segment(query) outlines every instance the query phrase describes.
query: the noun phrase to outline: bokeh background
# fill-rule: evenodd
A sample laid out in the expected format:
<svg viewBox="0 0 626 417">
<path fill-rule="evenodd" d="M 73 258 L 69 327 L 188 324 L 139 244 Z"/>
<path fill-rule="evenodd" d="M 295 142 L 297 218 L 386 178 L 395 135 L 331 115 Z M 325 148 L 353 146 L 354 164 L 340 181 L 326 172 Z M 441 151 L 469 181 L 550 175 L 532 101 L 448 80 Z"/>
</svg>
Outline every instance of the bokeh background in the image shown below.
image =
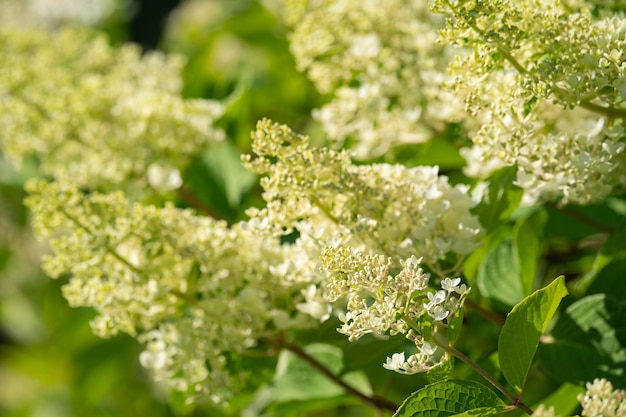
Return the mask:
<svg viewBox="0 0 626 417">
<path fill-rule="evenodd" d="M 200 188 L 207 190 L 200 198 L 217 216 L 232 222 L 243 217 L 245 208 L 258 202 L 257 180 L 239 165 L 239 154 L 249 149 L 249 135 L 258 118 L 269 117 L 304 132 L 316 129 L 309 119 L 310 110 L 324 102 L 303 74 L 298 73 L 288 49 L 286 31 L 277 15 L 277 3 L 272 1 L 240 0 L 0 0 L 0 25 L 31 25 L 53 27 L 70 24 L 88 25 L 108 34 L 113 44 L 128 42 L 139 43 L 145 50 L 156 49 L 187 55 L 188 64 L 184 72 L 184 96 L 220 99 L 228 105 L 222 124 L 230 139 L 190 168 L 202 171 Z M 203 407 L 175 407 L 168 404 L 166 393 L 153 383 L 137 361 L 141 346 L 125 334 L 104 341 L 91 334 L 89 323 L 94 314 L 90 309 L 71 309 L 62 297 L 60 288 L 65 283 L 45 277 L 39 268 L 40 256 L 48 251 L 45 244 L 36 240 L 29 230 L 29 216 L 22 203 L 24 182 L 37 174 L 36 162 L 27 163 L 18 170 L 7 162 L 0 153 L 0 417 L 141 416 L 159 417 L 185 415 L 222 416 L 229 412 Z"/>
</svg>

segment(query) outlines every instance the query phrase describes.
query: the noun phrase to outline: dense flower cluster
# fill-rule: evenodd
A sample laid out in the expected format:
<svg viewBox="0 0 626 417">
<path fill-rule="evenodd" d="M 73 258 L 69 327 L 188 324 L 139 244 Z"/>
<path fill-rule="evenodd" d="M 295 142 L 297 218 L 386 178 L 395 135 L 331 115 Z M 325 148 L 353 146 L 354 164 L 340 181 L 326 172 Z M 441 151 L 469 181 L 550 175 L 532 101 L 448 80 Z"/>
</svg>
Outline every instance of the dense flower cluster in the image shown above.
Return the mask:
<svg viewBox="0 0 626 417">
<path fill-rule="evenodd" d="M 328 298 L 332 301 L 347 298 L 347 312 L 339 317 L 344 324 L 338 331 L 349 336 L 352 341 L 370 333 L 383 337 L 390 335 L 403 334 L 414 343 L 419 352 L 411 355 L 405 360 L 403 352 L 395 354 L 387 360 L 384 367 L 401 373 L 410 374 L 427 371 L 448 358 L 435 346 L 424 340 L 432 335 L 433 327 L 445 327 L 460 307 L 469 290 L 464 284 L 460 284 L 460 278 L 453 279 L 447 278 L 441 281 L 441 290 L 435 292 L 429 289 L 430 276 L 423 271 L 420 265 L 421 260 L 413 256 L 401 262 L 399 273 L 393 274 L 394 263 L 391 258 L 380 255 L 371 255 L 344 247 L 340 248 L 326 248 L 322 255 L 323 268 L 333 275 L 333 279 L 328 286 Z M 425 327 L 430 334 L 424 334 L 419 324 L 425 321 L 429 324 Z"/>
<path fill-rule="evenodd" d="M 596 379 L 591 383 L 586 383 L 587 390 L 585 394 L 578 395 L 578 399 L 581 403 L 583 408 L 582 417 L 595 417 L 599 416 L 608 417 L 626 417 L 626 391 L 614 389 L 612 383 L 604 379 Z"/>
<path fill-rule="evenodd" d="M 257 156 L 254 160 L 250 155 L 243 157 L 248 168 L 264 176 L 261 181 L 267 206 L 262 209 L 253 209 L 249 211 L 259 228 L 281 235 L 297 229 L 300 234 L 309 235 L 320 242 L 321 246 L 341 244 L 374 251 L 399 259 L 405 259 L 414 255 L 423 258 L 428 265 L 433 266 L 448 256 L 462 258 L 477 247 L 483 231 L 477 219 L 470 211 L 473 205 L 464 185 L 451 186 L 445 176 L 439 176 L 437 167 L 408 167 L 388 164 L 356 165 L 351 162 L 348 153 L 310 147 L 308 138 L 294 133 L 288 127 L 265 120 L 259 123 L 253 135 L 253 150 Z"/>
<path fill-rule="evenodd" d="M 286 0 L 285 19 L 292 28 L 291 45 L 298 65 L 332 101 L 314 113 L 331 138 L 353 151 L 310 146 L 309 138 L 268 120 L 261 120 L 252 136 L 252 154 L 242 158 L 246 168 L 260 176 L 266 206 L 247 210 L 251 220 L 230 225 L 166 203 L 163 208 L 144 204 L 143 189 L 169 192 L 183 185 L 183 168 L 224 133 L 213 126 L 224 110 L 217 101 L 181 99 L 181 58 L 157 53 L 142 54 L 136 46 L 111 47 L 104 38 L 79 28 L 51 32 L 0 28 L 0 154 L 17 164 L 34 155 L 49 180 L 31 180 L 26 187 L 35 233 L 49 240 L 53 255 L 44 256 L 43 268 L 51 277 L 68 280 L 62 291 L 72 306 L 94 308 L 93 330 L 103 338 L 126 332 L 145 346 L 139 361 L 159 379 L 188 398 L 205 397 L 222 404 L 244 385 L 251 371 L 241 364 L 247 354 L 266 354 L 266 347 L 285 348 L 289 331 L 317 325 L 338 311 L 339 331 L 353 341 L 370 334 L 383 339 L 401 335 L 410 341 L 412 352 L 393 353 L 382 366 L 405 375 L 428 371 L 446 362 L 454 350 L 443 344 L 454 339 L 469 289 L 459 277 L 465 258 L 480 246 L 485 231 L 474 214 L 468 186 L 453 183 L 434 166 L 409 167 L 398 164 L 359 164 L 351 160 L 378 157 L 396 145 L 426 141 L 450 123 L 463 122 L 475 147 L 462 152 L 468 159 L 467 173 L 481 177 L 507 164 L 517 166 L 517 184 L 525 190 L 527 201 L 594 202 L 626 184 L 624 120 L 626 109 L 626 17 L 609 17 L 613 2 L 597 8 L 585 0 L 434 0 L 434 10 L 452 15 L 442 32 L 443 40 L 464 48 L 459 55 L 435 42 L 443 17 L 429 14 L 425 0 Z M 604 380 L 595 380 L 580 397 L 584 417 L 626 417 L 626 394 Z M 450 63 L 452 93 L 443 87 L 444 70 Z M 554 410 L 540 406 L 533 416 L 554 417 Z M 469 117 L 461 121 L 462 99 Z"/>
<path fill-rule="evenodd" d="M 256 346 L 259 340 L 276 334 L 277 330 L 310 326 L 313 322 L 308 311 L 302 314 L 297 311 L 299 303 L 310 310 L 312 301 L 302 294 L 309 284 L 301 266 L 293 263 L 304 256 L 300 245 L 281 245 L 278 238 L 262 238 L 244 223 L 232 226 L 170 206 L 160 208 L 129 202 L 121 192 L 105 194 L 80 192 L 76 187 L 34 180 L 26 185 L 30 196 L 27 203 L 33 214 L 33 225 L 38 235 L 49 239 L 53 254 L 44 258 L 43 269 L 52 277 L 70 278 L 63 291 L 71 306 L 92 306 L 98 313 L 92 324 L 94 331 L 103 338 L 125 331 L 146 345 L 140 361 L 172 388 L 186 392 L 190 397 L 207 396 L 217 402 L 226 401 L 234 389 L 246 380 L 245 370 L 233 371 L 231 362 Z M 287 277 L 299 274 L 299 283 L 292 282 Z"/>
<path fill-rule="evenodd" d="M 444 41 L 472 49 L 470 54 L 457 57 L 451 65 L 452 83 L 458 93 L 464 96 L 470 114 L 479 124 L 471 139 L 479 149 L 470 154 L 483 156 L 483 161 L 476 159 L 469 164 L 483 164 L 492 157 L 507 165 L 518 165 L 518 184 L 525 189 L 529 200 L 557 199 L 563 202 L 589 203 L 601 199 L 626 181 L 625 168 L 620 162 L 623 157 L 623 120 L 626 115 L 623 106 L 626 96 L 626 58 L 622 52 L 626 46 L 626 19 L 616 16 L 596 21 L 586 8 L 573 13 L 561 2 L 546 0 L 519 2 L 504 0 L 475 1 L 471 0 L 456 1 L 436 0 L 435 10 L 453 15 L 443 32 Z M 479 171 L 470 166 L 470 171 Z"/>
<path fill-rule="evenodd" d="M 443 18 L 429 13 L 427 1 L 421 0 L 389 0 L 379 1 L 347 0 L 335 1 L 287 0 L 285 14 L 286 23 L 293 28 L 290 37 L 292 51 L 299 69 L 307 72 L 321 93 L 333 93 L 332 101 L 314 112 L 313 116 L 320 122 L 331 139 L 344 143 L 348 138 L 355 142 L 353 148 L 358 158 L 368 158 L 380 155 L 393 146 L 405 143 L 425 142 L 444 126 L 442 122 L 456 120 L 462 107 L 461 101 L 441 87 L 452 51 L 436 43 L 437 32 L 443 25 Z"/>
<path fill-rule="evenodd" d="M 209 100 L 184 100 L 180 97 L 182 58 L 153 52 L 143 56 L 138 47 L 131 45 L 114 48 L 109 45 L 105 37 L 82 29 L 64 29 L 54 33 L 37 30 L 20 30 L 5 28 L 0 31 L 0 113 L 0 147 L 16 164 L 31 155 L 39 156 L 43 173 L 60 180 L 92 188 L 115 189 L 131 183 L 144 187 L 148 185 L 164 191 L 180 186 L 179 174 L 191 155 L 196 155 L 212 142 L 222 139 L 223 133 L 212 125 L 222 112 L 221 104 Z"/>
<path fill-rule="evenodd" d="M 313 291 L 332 303 L 347 301 L 347 312 L 339 315 L 343 324 L 339 331 L 355 340 L 368 333 L 384 336 L 402 333 L 415 343 L 422 356 L 411 355 L 405 362 L 398 355 L 385 367 L 406 373 L 423 372 L 446 358 L 441 352 L 433 352 L 439 361 L 433 361 L 423 337 L 409 323 L 425 320 L 444 326 L 459 307 L 468 290 L 459 280 L 443 279 L 442 289 L 436 292 L 429 290 L 429 277 L 421 268 L 422 259 L 435 271 L 443 258 L 461 259 L 478 246 L 482 228 L 470 211 L 472 203 L 464 187 L 453 187 L 431 167 L 409 168 L 384 164 L 372 165 L 354 165 L 346 152 L 310 147 L 307 137 L 296 134 L 286 127 L 266 120 L 259 123 L 253 137 L 253 150 L 258 157 L 245 156 L 246 165 L 256 173 L 268 175 L 262 178 L 266 208 L 249 210 L 255 225 L 261 232 L 280 235 L 297 231 L 301 239 L 317 242 L 321 254 L 322 268 L 331 278 L 320 282 Z"/>
</svg>

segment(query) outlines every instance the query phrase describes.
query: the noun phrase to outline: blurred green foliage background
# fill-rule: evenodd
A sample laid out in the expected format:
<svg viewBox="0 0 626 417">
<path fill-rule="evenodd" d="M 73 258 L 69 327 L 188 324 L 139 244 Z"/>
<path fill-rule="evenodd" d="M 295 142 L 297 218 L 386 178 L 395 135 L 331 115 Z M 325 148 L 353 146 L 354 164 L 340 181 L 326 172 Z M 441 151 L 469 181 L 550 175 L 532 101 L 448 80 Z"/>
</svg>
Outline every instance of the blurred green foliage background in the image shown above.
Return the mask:
<svg viewBox="0 0 626 417">
<path fill-rule="evenodd" d="M 40 256 L 48 249 L 30 234 L 28 214 L 22 204 L 24 181 L 36 175 L 36 163 L 27 164 L 18 172 L 0 155 L 0 415 L 8 417 L 137 416 L 168 416 L 186 414 L 218 416 L 223 412 L 215 409 L 189 408 L 174 410 L 168 405 L 166 393 L 152 383 L 138 361 L 140 346 L 128 336 L 120 335 L 108 340 L 99 339 L 90 332 L 89 321 L 95 314 L 88 309 L 71 309 L 62 297 L 60 287 L 65 283 L 45 277 L 39 269 Z M 231 139 L 193 163 L 190 168 L 198 182 L 190 186 L 195 190 L 204 190 L 198 197 L 219 217 L 233 221 L 244 217 L 243 210 L 258 199 L 257 179 L 241 167 L 238 154 L 249 150 L 249 135 L 258 118 L 269 117 L 304 131 L 311 129 L 308 125 L 310 110 L 324 101 L 303 74 L 297 72 L 288 48 L 285 29 L 280 22 L 271 3 L 252 0 L 206 0 L 194 1 L 159 0 L 127 2 L 96 24 L 96 28 L 108 33 L 113 43 L 137 42 L 147 49 L 155 48 L 187 55 L 189 60 L 184 75 L 184 94 L 189 97 L 215 98 L 227 102 L 227 112 L 221 124 Z M 2 0 L 0 6 L 10 6 L 10 0 Z M 0 16 L 0 24 L 11 16 Z M 79 0 L 74 7 L 86 7 Z M 52 7 L 57 0 L 49 0 Z"/>
</svg>

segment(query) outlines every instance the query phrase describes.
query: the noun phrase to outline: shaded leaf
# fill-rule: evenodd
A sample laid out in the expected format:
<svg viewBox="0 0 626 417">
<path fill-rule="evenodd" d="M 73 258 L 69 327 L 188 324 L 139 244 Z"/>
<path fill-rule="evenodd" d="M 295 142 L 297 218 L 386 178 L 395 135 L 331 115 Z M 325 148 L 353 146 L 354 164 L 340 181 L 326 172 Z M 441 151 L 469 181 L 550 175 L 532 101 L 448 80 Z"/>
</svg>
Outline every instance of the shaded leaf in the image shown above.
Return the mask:
<svg viewBox="0 0 626 417">
<path fill-rule="evenodd" d="M 562 275 L 546 287 L 533 293 L 513 308 L 502 329 L 498 342 L 500 366 L 506 379 L 517 391 L 521 392 L 538 345 L 541 334 L 545 331 L 549 322 L 559 305 L 561 300 L 568 292 Z"/>
<path fill-rule="evenodd" d="M 528 296 L 533 291 L 537 270 L 538 260 L 542 251 L 543 229 L 548 216 L 545 211 L 537 211 L 527 217 L 519 220 L 516 224 L 513 230 L 513 244 L 519 263 L 519 272 L 524 296 Z"/>
<path fill-rule="evenodd" d="M 523 292 L 521 280 L 519 263 L 515 254 L 511 240 L 510 239 L 503 242 L 499 245 L 485 257 L 478 270 L 477 277 L 477 284 L 481 294 L 489 299 L 507 307 L 511 307 L 523 299 Z"/>
<path fill-rule="evenodd" d="M 558 380 L 581 384 L 591 381 L 595 378 L 605 378 L 611 381 L 616 388 L 626 389 L 626 319 L 626 302 L 601 294 L 596 294 L 579 300 L 568 307 L 557 322 L 552 332 L 551 342 L 542 345 L 538 353 L 543 369 Z"/>
</svg>

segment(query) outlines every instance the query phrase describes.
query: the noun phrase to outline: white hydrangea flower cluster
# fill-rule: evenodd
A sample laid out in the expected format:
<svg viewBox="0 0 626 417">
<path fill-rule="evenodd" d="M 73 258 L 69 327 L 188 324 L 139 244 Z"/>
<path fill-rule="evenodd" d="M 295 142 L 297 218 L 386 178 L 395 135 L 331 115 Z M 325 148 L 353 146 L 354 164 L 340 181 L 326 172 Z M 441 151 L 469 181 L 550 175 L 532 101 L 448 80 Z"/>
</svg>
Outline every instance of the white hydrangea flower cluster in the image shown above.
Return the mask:
<svg viewBox="0 0 626 417">
<path fill-rule="evenodd" d="M 143 55 L 138 47 L 129 44 L 113 49 L 104 36 L 95 34 L 85 29 L 67 28 L 53 33 L 37 30 L 20 30 L 4 28 L 0 31 L 0 106 L 0 145 L 5 153 L 16 165 L 31 154 L 40 157 L 42 172 L 60 181 L 66 181 L 90 188 L 117 189 L 126 185 L 150 186 L 160 191 L 167 191 L 180 185 L 177 178 L 191 155 L 196 155 L 210 144 L 223 138 L 223 132 L 212 125 L 222 114 L 222 105 L 212 100 L 184 100 L 180 97 L 182 58 L 155 52 Z"/>
<path fill-rule="evenodd" d="M 238 357 L 284 330 L 307 327 L 315 323 L 308 311 L 298 312 L 298 306 L 313 302 L 303 294 L 320 272 L 311 273 L 311 280 L 302 272 L 313 269 L 296 261 L 308 256 L 299 245 L 282 245 L 278 238 L 261 236 L 244 222 L 230 227 L 224 223 L 170 206 L 160 208 L 130 202 L 122 193 L 83 193 L 74 187 L 35 179 L 27 184 L 27 203 L 33 214 L 33 226 L 38 235 L 49 239 L 53 254 L 44 258 L 43 269 L 52 277 L 70 279 L 62 290 L 70 305 L 94 307 L 98 314 L 91 324 L 98 336 L 107 337 L 124 331 L 146 345 L 140 357 L 142 364 L 173 389 L 185 392 L 190 398 L 207 397 L 218 403 L 226 401 L 246 380 L 246 370 L 238 368 Z M 299 274 L 298 283 L 288 279 Z"/>
<path fill-rule="evenodd" d="M 408 167 L 386 164 L 354 165 L 346 152 L 338 152 L 325 148 L 311 148 L 307 137 L 296 134 L 287 127 L 263 119 L 253 134 L 253 150 L 257 157 L 245 156 L 244 161 L 249 170 L 264 176 L 261 180 L 267 205 L 264 209 L 251 209 L 249 213 L 259 228 L 278 235 L 289 233 L 295 228 L 302 234 L 310 235 L 323 246 L 349 245 L 400 259 L 406 259 L 413 255 L 424 258 L 426 265 L 433 266 L 446 257 L 461 258 L 479 246 L 483 230 L 477 219 L 470 211 L 474 204 L 467 193 L 467 187 L 461 185 L 451 186 L 445 176 L 439 176 L 437 167 Z"/>
<path fill-rule="evenodd" d="M 345 247 L 338 248 L 325 248 L 322 254 L 323 268 L 331 274 L 333 279 L 328 285 L 328 296 L 331 301 L 347 298 L 347 312 L 338 316 L 344 324 L 338 331 L 349 336 L 350 341 L 356 340 L 366 334 L 373 334 L 384 338 L 390 335 L 403 334 L 416 345 L 418 352 L 404 359 L 404 352 L 398 353 L 387 359 L 384 368 L 407 374 L 427 371 L 447 359 L 446 355 L 434 345 L 429 344 L 427 340 L 432 334 L 433 328 L 446 327 L 450 318 L 454 316 L 469 292 L 469 288 L 458 278 L 453 279 L 447 278 L 441 281 L 441 289 L 435 292 L 429 289 L 430 276 L 424 272 L 420 264 L 422 260 L 413 256 L 400 262 L 401 269 L 394 275 L 394 262 L 391 258 L 380 255 L 365 254 L 360 251 Z M 424 321 L 429 324 L 422 328 Z"/>
<path fill-rule="evenodd" d="M 578 399 L 581 403 L 583 408 L 582 415 L 584 417 L 626 417 L 626 392 L 622 390 L 618 390 L 614 388 L 610 381 L 603 379 L 596 379 L 591 383 L 586 383 L 587 390 L 585 394 L 578 395 Z"/>
<path fill-rule="evenodd" d="M 253 148 L 256 158 L 246 154 L 243 159 L 246 166 L 255 173 L 265 175 L 261 180 L 267 205 L 264 209 L 250 209 L 251 223 L 260 233 L 281 236 L 295 232 L 299 235 L 297 243 L 306 242 L 310 259 L 298 262 L 310 266 L 321 254 L 322 270 L 329 275 L 318 277 L 305 293 L 308 305 L 302 311 L 317 311 L 317 317 L 326 318 L 330 310 L 323 302 L 347 301 L 347 312 L 339 315 L 343 324 L 339 331 L 354 341 L 369 332 L 383 337 L 402 333 L 413 341 L 420 352 L 401 362 L 398 355 L 385 366 L 406 373 L 424 371 L 448 358 L 439 349 L 431 355 L 423 335 L 413 330 L 415 320 L 432 322 L 444 327 L 460 306 L 469 289 L 457 279 L 443 279 L 439 291 L 429 291 L 429 276 L 421 269 L 421 262 L 439 273 L 439 264 L 443 259 L 459 261 L 478 246 L 483 231 L 477 219 L 470 211 L 473 204 L 465 187 L 450 185 L 445 177 L 438 176 L 437 167 L 407 167 L 387 164 L 353 165 L 348 153 L 310 147 L 308 137 L 296 134 L 286 126 L 262 120 L 253 134 Z"/>
<path fill-rule="evenodd" d="M 395 145 L 424 142 L 441 130 L 445 122 L 457 120 L 463 103 L 453 94 L 441 88 L 447 64 L 453 53 L 452 49 L 436 44 L 437 32 L 443 25 L 443 17 L 430 14 L 426 0 L 285 0 L 285 20 L 292 28 L 290 39 L 291 49 L 299 69 L 306 72 L 321 93 L 332 93 L 332 101 L 312 114 L 323 126 L 329 137 L 341 144 L 354 142 L 353 149 L 357 158 L 366 159 L 381 155 Z"/>
<path fill-rule="evenodd" d="M 436 0 L 434 10 L 453 15 L 442 34 L 445 41 L 471 49 L 472 53 L 457 57 L 451 65 L 452 79 L 451 84 L 466 100 L 466 108 L 478 125 L 471 139 L 479 149 L 465 154 L 482 159 L 469 160 L 468 173 L 487 174 L 476 166 L 497 159 L 491 166 L 518 165 L 518 184 L 525 189 L 527 201 L 556 200 L 563 204 L 570 202 L 585 204 L 602 199 L 626 182 L 626 168 L 622 165 L 624 131 L 623 120 L 626 116 L 623 106 L 626 96 L 626 58 L 621 52 L 626 46 L 626 18 L 616 16 L 595 21 L 586 8 L 572 13 L 562 1 L 536 0 L 522 3 L 506 0 L 491 0 L 478 3 L 473 0 L 452 1 Z M 581 33 L 580 27 L 590 28 Z"/>
<path fill-rule="evenodd" d="M 417 346 L 418 352 L 411 355 L 405 360 L 405 352 L 394 353 L 391 358 L 387 358 L 386 363 L 382 365 L 386 369 L 392 370 L 399 373 L 408 375 L 426 372 L 438 365 L 442 362 L 441 358 L 437 359 L 435 355 L 437 352 L 437 347 L 427 342 L 423 342 L 422 346 Z"/>
<path fill-rule="evenodd" d="M 614 388 L 611 382 L 603 378 L 598 378 L 591 382 L 586 384 L 586 392 L 576 397 L 582 406 L 582 417 L 626 417 L 626 392 Z M 561 417 L 556 415 L 553 407 L 547 408 L 541 404 L 532 415 L 532 417 Z"/>
</svg>

